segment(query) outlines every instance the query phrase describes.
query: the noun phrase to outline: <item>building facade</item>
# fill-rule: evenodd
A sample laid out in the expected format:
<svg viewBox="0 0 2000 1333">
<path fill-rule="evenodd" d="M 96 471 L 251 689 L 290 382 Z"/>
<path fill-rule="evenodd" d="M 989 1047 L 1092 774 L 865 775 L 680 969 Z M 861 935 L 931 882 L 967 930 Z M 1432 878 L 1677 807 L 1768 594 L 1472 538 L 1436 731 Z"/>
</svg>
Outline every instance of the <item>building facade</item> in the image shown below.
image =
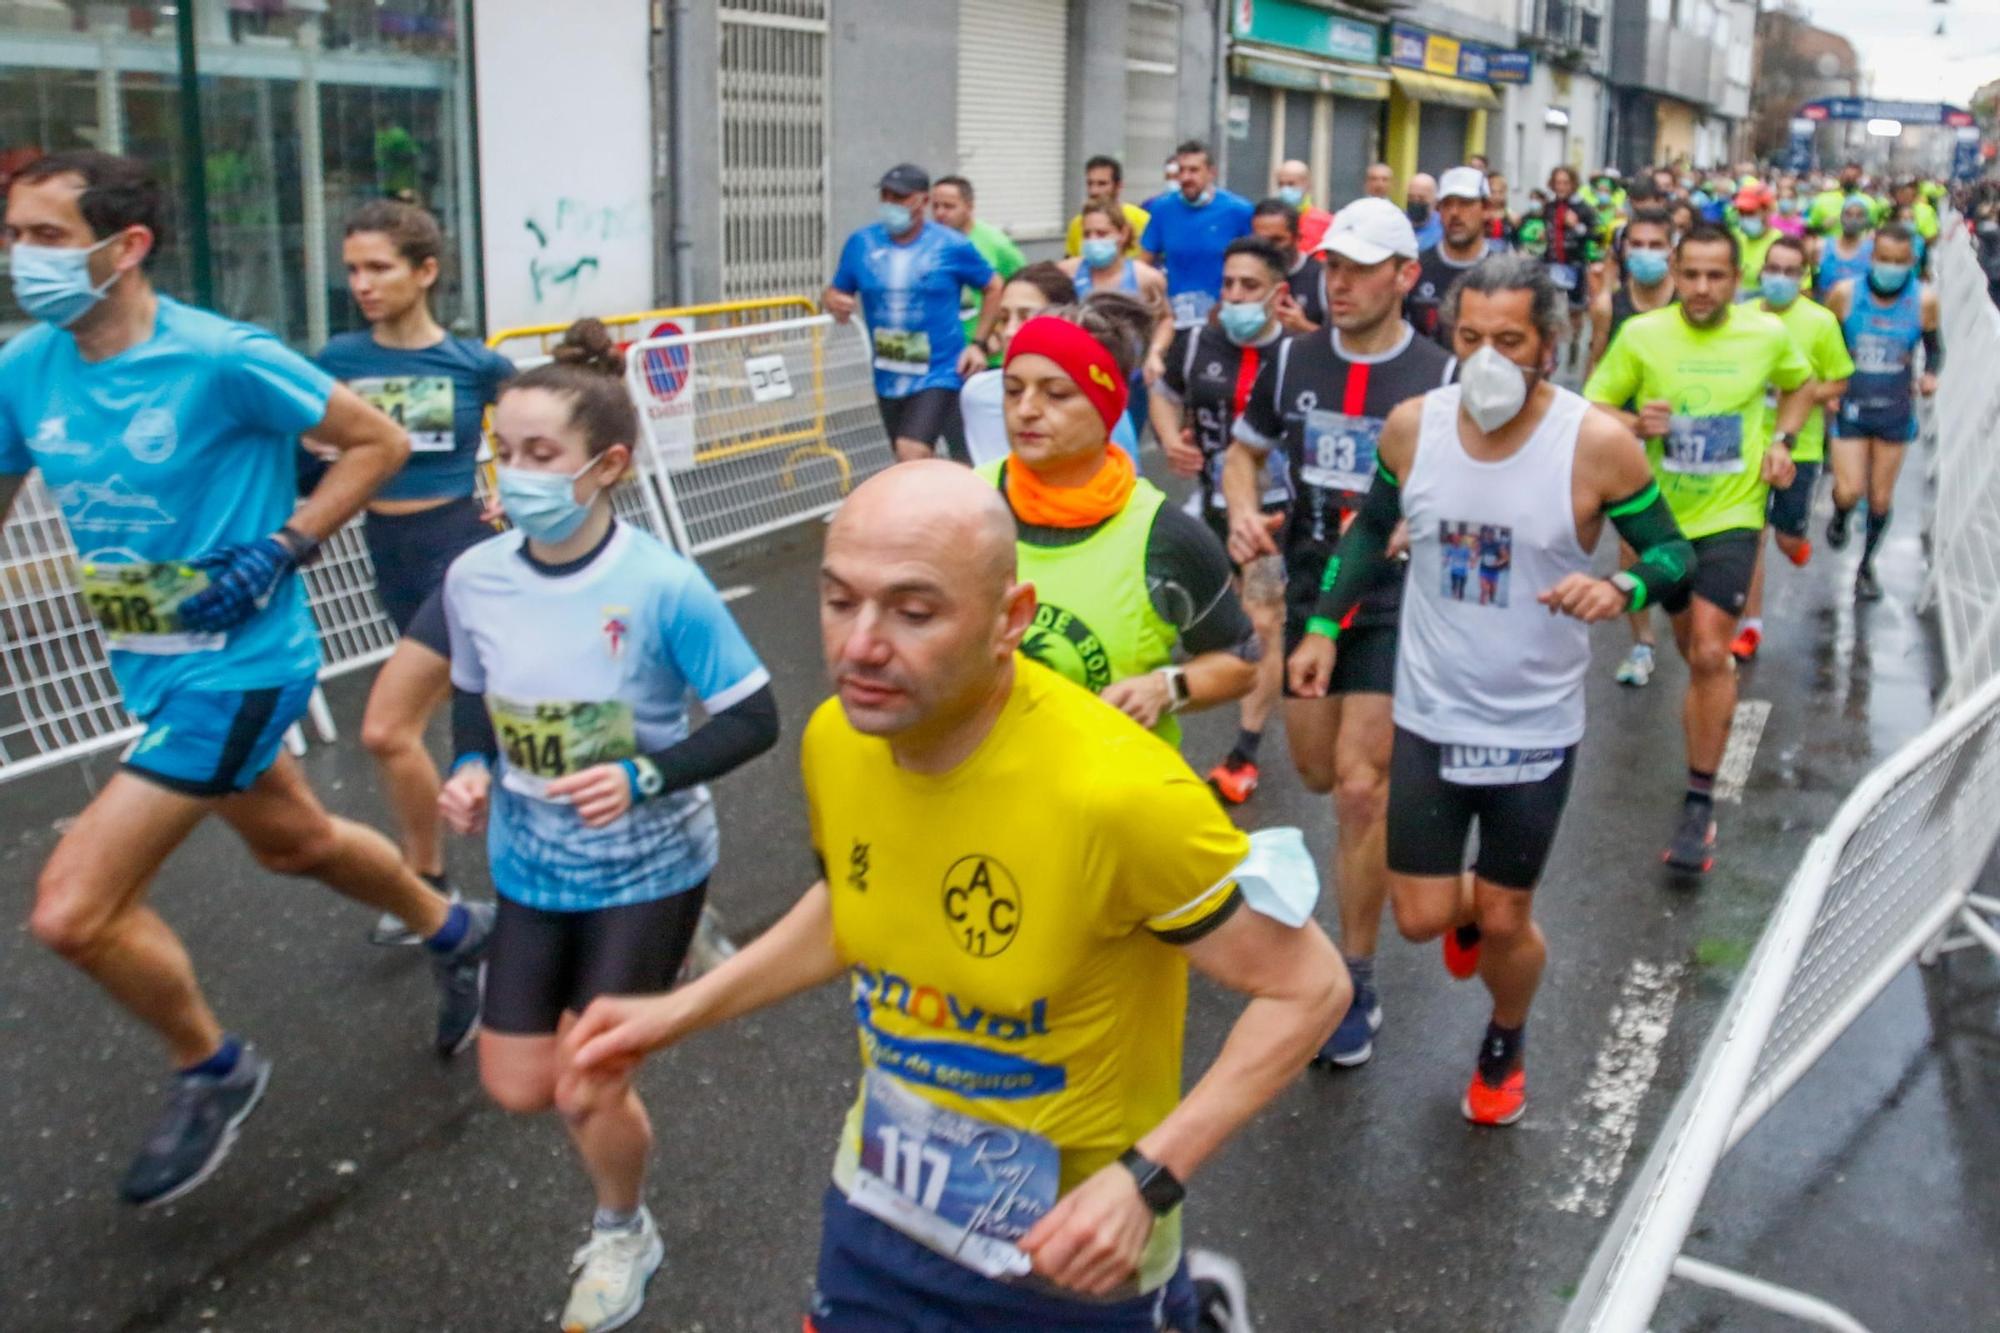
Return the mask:
<svg viewBox="0 0 2000 1333">
<path fill-rule="evenodd" d="M 1612 0 L 1612 32 L 1608 68 L 1611 97 L 1610 142 L 1615 166 L 1628 172 L 1658 163 L 1704 167 L 1728 162 L 1736 155 L 1738 128 L 1748 116 L 1756 0 Z"/>
</svg>

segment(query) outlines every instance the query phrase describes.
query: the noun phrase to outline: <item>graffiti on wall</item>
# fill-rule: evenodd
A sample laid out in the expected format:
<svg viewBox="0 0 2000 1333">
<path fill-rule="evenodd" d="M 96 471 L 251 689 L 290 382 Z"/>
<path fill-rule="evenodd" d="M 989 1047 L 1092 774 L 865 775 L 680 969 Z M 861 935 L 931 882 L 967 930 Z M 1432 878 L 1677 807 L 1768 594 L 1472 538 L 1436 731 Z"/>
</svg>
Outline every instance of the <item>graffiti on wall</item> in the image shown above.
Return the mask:
<svg viewBox="0 0 2000 1333">
<path fill-rule="evenodd" d="M 644 198 L 609 204 L 568 196 L 531 211 L 522 224 L 533 243 L 527 259 L 527 274 L 534 302 L 574 308 L 591 281 L 602 274 L 608 253 L 636 242 L 650 244 L 650 204 Z"/>
</svg>

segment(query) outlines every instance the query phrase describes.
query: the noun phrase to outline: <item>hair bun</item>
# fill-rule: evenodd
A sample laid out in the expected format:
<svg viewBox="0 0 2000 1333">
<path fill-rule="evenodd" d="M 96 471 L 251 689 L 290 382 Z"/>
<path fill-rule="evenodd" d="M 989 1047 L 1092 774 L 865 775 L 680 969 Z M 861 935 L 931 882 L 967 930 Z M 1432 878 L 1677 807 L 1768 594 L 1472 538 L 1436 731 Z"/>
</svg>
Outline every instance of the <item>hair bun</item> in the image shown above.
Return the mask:
<svg viewBox="0 0 2000 1333">
<path fill-rule="evenodd" d="M 604 324 L 596 318 L 586 317 L 574 322 L 565 332 L 560 342 L 552 349 L 551 356 L 555 364 L 572 366 L 612 377 L 623 376 L 625 353 L 616 344 Z"/>
</svg>

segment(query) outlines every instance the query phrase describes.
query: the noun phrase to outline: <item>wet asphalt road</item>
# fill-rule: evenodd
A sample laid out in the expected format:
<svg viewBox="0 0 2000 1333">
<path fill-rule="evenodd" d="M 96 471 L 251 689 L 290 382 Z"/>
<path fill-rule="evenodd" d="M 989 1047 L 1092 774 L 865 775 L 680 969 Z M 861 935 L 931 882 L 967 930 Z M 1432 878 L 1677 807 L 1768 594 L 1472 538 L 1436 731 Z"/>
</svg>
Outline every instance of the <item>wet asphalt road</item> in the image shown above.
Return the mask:
<svg viewBox="0 0 2000 1333">
<path fill-rule="evenodd" d="M 1855 554 L 1773 569 L 1764 655 L 1745 674 L 1743 696 L 1771 704 L 1741 804 L 1722 806 L 1721 864 L 1699 893 L 1666 885 L 1656 863 L 1682 787 L 1681 667 L 1668 647 L 1651 688 L 1622 692 L 1608 678 L 1626 643 L 1622 623 L 1599 628 L 1581 773 L 1538 906 L 1552 956 L 1531 1029 L 1529 1115 L 1508 1131 L 1472 1130 L 1456 1108 L 1486 1013 L 1480 989 L 1448 980 L 1433 951 L 1386 936 L 1377 970 L 1387 1015 L 1371 1066 L 1305 1076 L 1193 1183 L 1190 1240 L 1237 1254 L 1248 1270 L 1259 1329 L 1516 1330 L 1553 1325 L 1628 1172 L 1653 1135 L 1797 856 L 1858 776 L 1927 719 L 1935 658 L 1913 610 L 1921 579 L 1920 480 L 1911 476 L 1883 562 L 1889 600 L 1858 611 L 1847 595 Z M 114 1201 L 115 1180 L 158 1107 L 160 1059 L 148 1037 L 15 926 L 0 946 L 0 1307 L 6 1328 L 136 1330 L 515 1330 L 549 1326 L 590 1209 L 587 1187 L 553 1118 L 508 1118 L 484 1100 L 469 1056 L 447 1066 L 427 1054 L 431 991 L 421 957 L 366 945 L 367 914 L 329 894 L 261 874 L 223 828 L 206 827 L 170 862 L 154 900 L 187 941 L 217 1011 L 277 1060 L 270 1096 L 217 1178 L 176 1206 L 137 1214 Z M 2000 1143 L 2000 973 L 1964 954 L 1944 974 L 1906 975 L 1730 1160 L 1690 1248 L 1837 1299 L 1878 1330 L 1990 1327 L 2000 1296 L 2000 1194 L 1987 1185 Z M 819 1197 L 857 1068 L 851 1018 L 831 988 L 707 1035 L 650 1065 L 643 1083 L 661 1141 L 650 1194 L 670 1255 L 637 1330 L 795 1330 L 813 1269 Z M 733 605 L 774 672 L 788 739 L 718 787 L 725 851 L 712 896 L 740 937 L 779 915 L 811 877 L 796 767 L 796 731 L 821 695 L 813 623 L 813 533 L 713 571 L 719 584 L 753 589 Z M 110 764 L 101 760 L 1 788 L 0 878 L 14 922 L 24 919 L 37 866 Z M 384 822 L 370 767 L 352 742 L 366 680 L 346 679 L 330 692 L 345 739 L 313 747 L 306 766 L 326 801 L 344 814 Z M 1331 812 L 1290 774 L 1277 731 L 1266 740 L 1266 787 L 1241 814 L 1246 825 L 1298 823 L 1322 856 L 1331 850 Z M 1666 1027 L 1656 1075 L 1585 1104 L 1594 1063 L 1633 1049 L 1635 1000 Z M 1673 1293 L 1655 1325 L 1665 1330 L 1786 1328 L 1698 1294 Z M 1191 1072 L 1214 1053 L 1237 1004 L 1197 984 L 1188 1036 Z M 1186 752 L 1205 769 L 1233 735 L 1234 713 L 1193 719 Z M 461 841 L 449 853 L 458 882 L 483 892 L 481 851 Z"/>
</svg>

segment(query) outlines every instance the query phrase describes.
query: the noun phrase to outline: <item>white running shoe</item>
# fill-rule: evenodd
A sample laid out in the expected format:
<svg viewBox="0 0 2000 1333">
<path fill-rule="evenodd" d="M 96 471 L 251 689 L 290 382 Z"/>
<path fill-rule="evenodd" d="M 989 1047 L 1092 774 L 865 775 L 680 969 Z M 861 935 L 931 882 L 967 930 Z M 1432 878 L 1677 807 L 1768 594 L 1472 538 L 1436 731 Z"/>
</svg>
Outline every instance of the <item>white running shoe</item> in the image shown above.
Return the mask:
<svg viewBox="0 0 2000 1333">
<path fill-rule="evenodd" d="M 663 1262 L 664 1245 L 650 1212 L 642 1206 L 640 1213 L 641 1224 L 637 1229 L 609 1231 L 593 1229 L 590 1240 L 575 1252 L 571 1263 L 575 1276 L 561 1322 L 563 1333 L 602 1333 L 622 1327 L 635 1318 L 643 1307 L 647 1283 Z"/>
<path fill-rule="evenodd" d="M 1618 684 L 1637 688 L 1647 686 L 1654 669 L 1654 652 L 1650 646 L 1643 644 L 1635 644 L 1628 655 L 1619 665 L 1614 677 Z"/>
<path fill-rule="evenodd" d="M 686 983 L 714 970 L 738 951 L 724 929 L 718 913 L 710 906 L 704 905 L 700 914 L 696 931 L 681 970 L 680 982 Z"/>
<path fill-rule="evenodd" d="M 1202 1333 L 1255 1333 L 1248 1311 L 1246 1286 L 1240 1265 L 1232 1259 L 1214 1251 L 1191 1249 L 1187 1254 L 1189 1275 L 1195 1287 L 1200 1307 Z"/>
</svg>

